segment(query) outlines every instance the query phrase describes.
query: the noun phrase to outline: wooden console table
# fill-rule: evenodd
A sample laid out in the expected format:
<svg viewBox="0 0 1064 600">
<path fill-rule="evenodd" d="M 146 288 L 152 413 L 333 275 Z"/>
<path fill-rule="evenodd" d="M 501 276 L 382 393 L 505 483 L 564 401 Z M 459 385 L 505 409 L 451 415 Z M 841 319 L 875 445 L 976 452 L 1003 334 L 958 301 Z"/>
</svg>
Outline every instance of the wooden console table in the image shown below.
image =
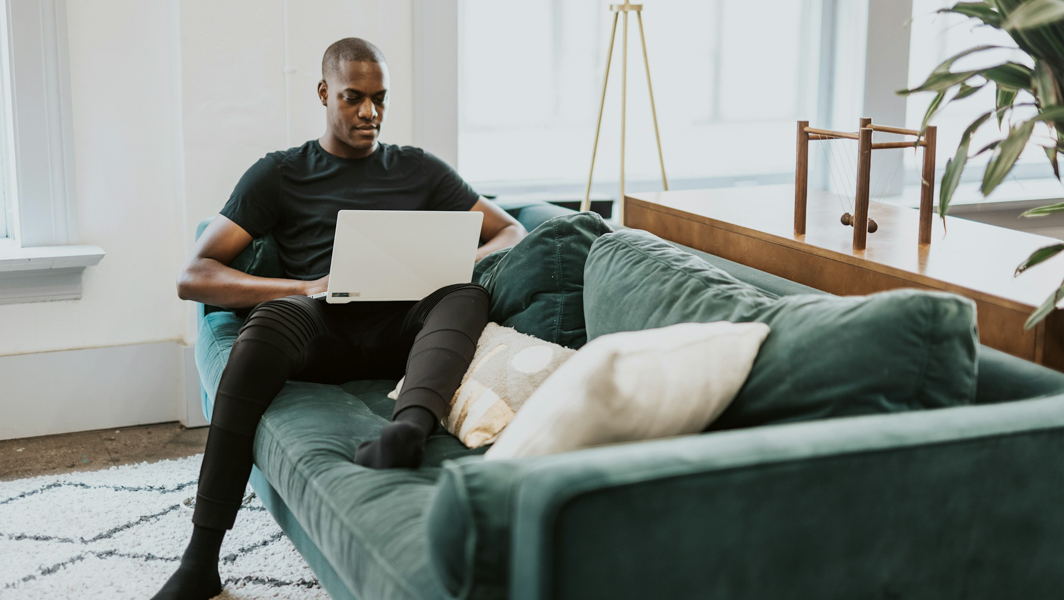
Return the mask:
<svg viewBox="0 0 1064 600">
<path fill-rule="evenodd" d="M 625 198 L 625 226 L 646 230 L 661 237 L 836 295 L 860 295 L 900 288 L 916 288 L 953 292 L 973 299 L 977 306 L 979 335 L 983 344 L 1064 372 L 1064 311 L 1057 310 L 1029 332 L 1022 328 L 1028 316 L 1064 281 L 1064 259 L 1056 257 L 1015 278 L 1013 270 L 1035 250 L 1059 240 L 951 217 L 934 219 L 931 245 L 918 245 L 918 210 L 873 202 L 868 214 L 880 224 L 877 232 L 868 235 L 867 248 L 861 252 L 852 250 L 852 229 L 839 223 L 844 207 L 837 195 L 809 190 L 806 235 L 794 235 L 793 221 L 794 186 L 785 185 L 629 194 Z"/>
</svg>

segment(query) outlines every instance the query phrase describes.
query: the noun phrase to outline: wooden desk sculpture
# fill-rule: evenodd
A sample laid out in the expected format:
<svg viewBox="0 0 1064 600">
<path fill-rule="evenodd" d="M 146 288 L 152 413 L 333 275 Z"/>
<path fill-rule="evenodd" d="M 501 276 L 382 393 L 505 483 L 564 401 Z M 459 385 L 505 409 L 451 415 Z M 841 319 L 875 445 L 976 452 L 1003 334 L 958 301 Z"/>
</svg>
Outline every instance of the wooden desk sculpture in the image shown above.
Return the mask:
<svg viewBox="0 0 1064 600">
<path fill-rule="evenodd" d="M 865 250 L 867 242 L 867 234 L 877 232 L 878 224 L 869 218 L 869 197 L 872 150 L 924 147 L 919 227 L 919 244 L 930 244 L 932 212 L 934 188 L 936 127 L 928 126 L 923 137 L 915 130 L 873 125 L 871 118 L 861 118 L 858 133 L 850 133 L 811 128 L 808 121 L 799 121 L 797 129 L 797 158 L 795 184 L 794 234 L 804 236 L 806 232 L 806 215 L 808 187 L 808 149 L 810 140 L 852 139 L 858 141 L 857 175 L 853 215 L 846 211 L 841 218 L 842 225 L 854 226 L 853 239 L 853 250 Z M 918 137 L 914 142 L 889 142 L 873 143 L 872 134 L 877 131 Z"/>
</svg>

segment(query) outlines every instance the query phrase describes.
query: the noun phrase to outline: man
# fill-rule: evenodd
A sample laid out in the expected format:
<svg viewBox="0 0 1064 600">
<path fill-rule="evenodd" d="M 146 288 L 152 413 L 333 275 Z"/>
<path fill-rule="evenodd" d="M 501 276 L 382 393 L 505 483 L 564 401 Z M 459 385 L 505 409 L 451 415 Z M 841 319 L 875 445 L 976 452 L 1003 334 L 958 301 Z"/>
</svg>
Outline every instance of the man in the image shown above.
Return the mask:
<svg viewBox="0 0 1064 600">
<path fill-rule="evenodd" d="M 177 282 L 180 298 L 233 309 L 253 307 L 233 347 L 219 384 L 199 481 L 192 538 L 177 570 L 152 600 L 206 600 L 222 591 L 217 565 L 222 537 L 233 525 L 252 466 L 252 442 L 261 416 L 288 379 L 333 383 L 365 378 L 407 377 L 390 422 L 377 439 L 361 444 L 352 460 L 368 468 L 416 468 L 420 463 L 426 439 L 447 412 L 448 404 L 470 362 L 488 313 L 487 291 L 475 284 L 448 285 L 418 302 L 378 302 L 331 305 L 309 296 L 326 290 L 338 210 L 477 210 L 484 213 L 478 260 L 494 250 L 512 246 L 527 233 L 520 224 L 472 190 L 448 165 L 420 149 L 383 144 L 377 140 L 388 104 L 388 70 L 381 51 L 363 39 L 347 38 L 332 44 L 324 54 L 318 95 L 326 110 L 326 134 L 299 147 L 267 155 L 245 173 L 224 208 L 200 236 Z M 256 236 L 273 233 L 287 278 L 264 278 L 245 274 L 227 266 Z"/>
</svg>

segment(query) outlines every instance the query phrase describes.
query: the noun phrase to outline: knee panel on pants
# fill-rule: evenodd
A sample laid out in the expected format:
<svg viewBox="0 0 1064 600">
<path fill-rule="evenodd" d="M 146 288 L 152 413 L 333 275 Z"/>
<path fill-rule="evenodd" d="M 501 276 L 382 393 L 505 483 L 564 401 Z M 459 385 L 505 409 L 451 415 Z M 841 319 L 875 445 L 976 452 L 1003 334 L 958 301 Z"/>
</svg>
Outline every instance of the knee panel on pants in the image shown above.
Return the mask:
<svg viewBox="0 0 1064 600">
<path fill-rule="evenodd" d="M 437 329 L 448 329 L 475 333 L 477 337 L 473 338 L 474 346 L 480 333 L 487 321 L 491 295 L 479 284 L 459 284 L 436 291 L 433 295 L 440 294 L 427 306 L 423 322 L 422 333 L 428 333 Z"/>
<path fill-rule="evenodd" d="M 316 300 L 300 296 L 290 296 L 261 303 L 252 310 L 239 332 L 237 343 L 252 340 L 270 345 L 282 352 L 299 368 L 305 359 L 306 350 L 311 341 L 317 337 L 325 334 L 326 328 L 320 312 L 321 308 L 315 305 Z"/>
</svg>

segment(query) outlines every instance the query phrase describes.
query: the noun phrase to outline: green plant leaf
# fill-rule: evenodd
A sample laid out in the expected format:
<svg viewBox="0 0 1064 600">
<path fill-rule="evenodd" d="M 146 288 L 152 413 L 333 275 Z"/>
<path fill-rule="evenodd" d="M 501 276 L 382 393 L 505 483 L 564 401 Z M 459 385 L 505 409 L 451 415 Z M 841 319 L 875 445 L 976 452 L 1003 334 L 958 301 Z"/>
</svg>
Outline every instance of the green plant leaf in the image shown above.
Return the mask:
<svg viewBox="0 0 1064 600">
<path fill-rule="evenodd" d="M 1029 330 L 1038 324 L 1056 308 L 1056 304 L 1064 297 L 1064 283 L 1062 286 L 1049 296 L 1046 300 L 1035 312 L 1031 314 L 1024 326 L 1025 330 Z"/>
<path fill-rule="evenodd" d="M 1013 276 L 1018 276 L 1026 270 L 1055 256 L 1064 250 L 1064 243 L 1055 244 L 1041 248 L 1032 253 L 1027 259 L 1016 268 Z"/>
<path fill-rule="evenodd" d="M 1032 87 L 1033 70 L 1024 65 L 1010 61 L 987 69 L 978 70 L 977 73 L 998 84 L 999 89 L 1003 87 L 1014 90 L 1024 89 L 1031 91 Z"/>
<path fill-rule="evenodd" d="M 940 185 L 940 197 L 938 209 L 939 216 L 945 218 L 952 196 L 959 182 L 961 174 L 968 159 L 967 154 L 972 134 L 989 119 L 992 113 L 988 112 L 984 114 L 971 123 L 964 132 L 954 158 L 948 160 L 945 169 Z"/>
<path fill-rule="evenodd" d="M 952 86 L 967 80 L 970 76 L 978 73 L 978 71 L 965 71 L 954 73 L 950 72 L 950 68 L 958 60 L 969 55 L 987 50 L 1007 48 L 999 45 L 980 45 L 961 52 L 947 59 L 934 68 L 923 83 L 915 88 L 897 91 L 898 95 L 907 95 L 919 91 L 944 91 Z"/>
<path fill-rule="evenodd" d="M 1038 61 L 1033 72 L 1034 95 L 1041 107 L 1048 107 L 1061 104 L 1054 76 L 1046 62 L 1042 61 Z"/>
<path fill-rule="evenodd" d="M 1001 28 L 1007 30 L 1022 30 L 1040 27 L 1064 20 L 1064 0 L 1030 0 L 1020 4 L 1009 14 L 1007 19 L 1001 24 Z"/>
<path fill-rule="evenodd" d="M 983 196 L 989 195 L 1001 182 L 1012 169 L 1026 145 L 1032 133 L 1036 120 L 1032 119 L 1022 123 L 1018 126 L 1011 128 L 1009 135 L 996 148 L 985 170 L 981 190 Z"/>
<path fill-rule="evenodd" d="M 951 72 L 941 73 L 933 73 L 918 87 L 910 89 L 898 90 L 897 95 L 906 96 L 916 92 L 929 91 L 939 92 L 947 90 L 952 87 L 965 81 L 975 75 L 982 74 L 978 71 L 965 71 L 953 73 Z"/>
<path fill-rule="evenodd" d="M 1057 125 L 1064 125 L 1064 105 L 1058 105 L 1056 106 L 1050 106 L 1041 108 L 1038 115 L 1031 120 L 1035 121 L 1040 121 L 1050 123 Z"/>
<path fill-rule="evenodd" d="M 958 53 L 951 57 L 945 60 L 933 69 L 931 73 L 934 74 L 948 73 L 955 62 L 964 57 L 980 52 L 993 49 L 1008 49 L 1008 47 L 991 44 L 985 44 L 970 48 Z"/>
<path fill-rule="evenodd" d="M 998 126 L 1000 127 L 1007 107 L 1011 107 L 1018 92 L 1012 89 L 1004 88 L 999 85 L 997 86 L 996 101 L 996 114 Z"/>
<path fill-rule="evenodd" d="M 962 83 L 956 95 L 950 101 L 954 101 L 966 98 L 981 90 L 985 84 L 981 84 L 976 86 L 972 86 L 966 83 Z"/>
<path fill-rule="evenodd" d="M 929 121 L 933 115 L 938 109 L 945 95 L 945 91 L 939 91 L 929 105 L 921 124 L 919 131 L 919 135 L 922 136 L 925 131 Z"/>
<path fill-rule="evenodd" d="M 989 143 L 974 154 L 970 154 L 968 158 L 974 158 L 983 154 L 987 152 L 995 149 L 1004 140 L 996 140 Z"/>
<path fill-rule="evenodd" d="M 1039 207 L 1026 211 L 1019 216 L 1023 217 L 1039 217 L 1059 212 L 1064 212 L 1064 203 L 1055 204 Z"/>
<path fill-rule="evenodd" d="M 1043 147 L 1051 164 L 1054 173 L 1059 182 L 1061 178 L 1058 160 L 1058 149 L 1055 147 Z"/>
<path fill-rule="evenodd" d="M 978 19 L 984 23 L 993 27 L 1000 27 L 1002 20 L 1002 16 L 991 6 L 984 2 L 961 2 L 949 8 L 940 9 L 938 13 L 955 13 Z"/>
</svg>

